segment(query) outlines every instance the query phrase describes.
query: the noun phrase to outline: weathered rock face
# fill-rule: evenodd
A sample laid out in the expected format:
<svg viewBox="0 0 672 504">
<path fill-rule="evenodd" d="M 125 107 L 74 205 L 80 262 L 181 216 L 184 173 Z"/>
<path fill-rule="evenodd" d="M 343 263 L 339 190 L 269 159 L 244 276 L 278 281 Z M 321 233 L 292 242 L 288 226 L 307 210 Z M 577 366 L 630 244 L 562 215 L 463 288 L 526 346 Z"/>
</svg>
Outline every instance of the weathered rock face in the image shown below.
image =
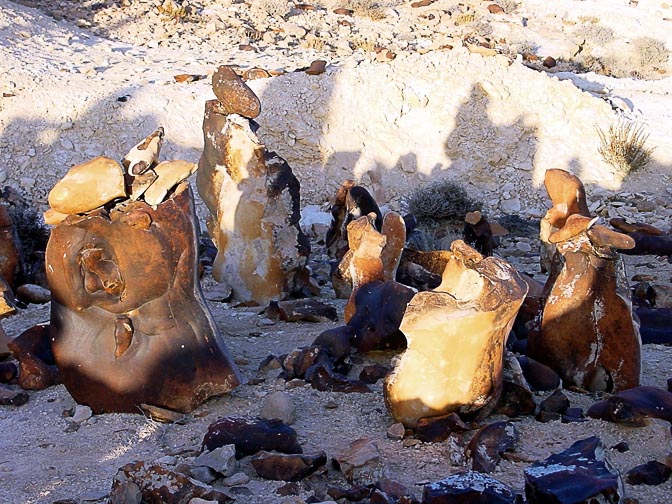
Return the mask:
<svg viewBox="0 0 672 504">
<path fill-rule="evenodd" d="M 441 415 L 453 412 L 467 413 L 488 412 L 495 404 L 501 392 L 503 360 L 506 339 L 528 287 L 515 269 L 505 261 L 495 258 L 485 258 L 460 240 L 452 244 L 452 256 L 445 268 L 441 285 L 431 292 L 420 292 L 409 303 L 400 327 L 407 339 L 408 345 L 396 368 L 386 381 L 384 392 L 386 404 L 394 418 L 413 428 L 420 418 Z"/>
<path fill-rule="evenodd" d="M 210 212 L 208 228 L 218 251 L 213 266 L 213 276 L 219 281 L 225 281 L 232 286 L 235 298 L 242 300 L 253 300 L 263 305 L 272 300 L 281 300 L 300 288 L 299 282 L 304 274 L 310 247 L 308 239 L 300 230 L 299 183 L 286 162 L 274 153 L 268 153 L 254 132 L 254 123 L 237 114 L 228 114 L 228 109 L 216 100 L 206 102 L 203 126 L 205 146 L 199 164 L 197 179 L 199 193 Z"/>
<path fill-rule="evenodd" d="M 549 294 L 543 309 L 540 331 L 533 331 L 528 338 L 528 355 L 556 370 L 566 385 L 575 385 L 594 391 L 619 391 L 639 385 L 641 370 L 641 343 L 638 326 L 633 319 L 629 292 L 621 292 L 617 284 L 617 265 L 618 255 L 613 249 L 633 248 L 635 242 L 629 237 L 594 223 L 590 218 L 575 214 L 568 217 L 563 227 L 548 238 L 555 243 L 564 259 L 560 271 L 548 279 Z"/>
<path fill-rule="evenodd" d="M 47 271 L 52 297 L 50 330 L 54 356 L 64 384 L 76 401 L 89 405 L 96 412 L 124 411 L 137 413 L 139 404 L 144 403 L 188 413 L 210 396 L 228 392 L 240 383 L 240 376 L 225 347 L 205 304 L 197 279 L 197 225 L 192 194 L 187 183 L 183 181 L 170 197 L 154 208 L 143 201 L 127 201 L 107 211 L 100 209 L 80 216 L 72 215 L 53 229 L 46 253 Z"/>
</svg>

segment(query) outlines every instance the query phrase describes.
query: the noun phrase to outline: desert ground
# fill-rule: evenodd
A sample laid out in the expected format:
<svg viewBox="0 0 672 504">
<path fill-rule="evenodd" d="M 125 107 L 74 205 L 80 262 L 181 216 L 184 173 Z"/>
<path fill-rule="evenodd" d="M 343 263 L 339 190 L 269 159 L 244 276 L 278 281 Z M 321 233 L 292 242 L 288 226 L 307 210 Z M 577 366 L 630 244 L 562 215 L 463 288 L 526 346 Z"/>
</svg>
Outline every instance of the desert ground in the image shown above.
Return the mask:
<svg viewBox="0 0 672 504">
<path fill-rule="evenodd" d="M 259 138 L 288 160 L 302 183 L 303 225 L 313 244 L 311 267 L 323 281 L 327 260 L 322 244 L 329 202 L 343 178 L 353 177 L 369 188 L 386 208 L 403 209 L 403 193 L 442 175 L 465 183 L 493 219 L 515 213 L 532 222 L 544 214 L 548 200 L 539 181 L 552 161 L 577 173 L 586 183 L 591 211 L 605 218 L 619 216 L 670 230 L 672 211 L 672 60 L 672 5 L 659 0 L 482 2 L 438 0 L 415 8 L 411 2 L 317 1 L 307 4 L 266 0 L 237 1 L 195 0 L 175 2 L 176 10 L 160 0 L 80 1 L 0 0 L 0 184 L 18 189 L 40 213 L 47 209 L 47 193 L 71 166 L 102 154 L 117 158 L 161 124 L 168 131 L 161 158 L 197 161 L 204 145 L 201 127 L 204 101 L 213 98 L 209 78 L 220 64 L 237 65 L 240 70 L 263 69 L 268 76 L 248 82 L 262 98 Z M 76 404 L 62 385 L 31 393 L 25 406 L 0 406 L 0 503 L 106 502 L 117 468 L 131 461 L 160 461 L 174 467 L 193 462 L 208 426 L 221 416 L 258 414 L 264 398 L 275 391 L 287 391 L 297 409 L 294 427 L 305 452 L 324 450 L 330 458 L 358 438 L 370 438 L 377 444 L 384 476 L 403 484 L 419 499 L 424 485 L 470 467 L 459 446 L 389 438 L 387 432 L 393 421 L 384 404 L 380 380 L 366 395 L 316 391 L 309 384 L 277 378 L 277 369 L 261 375 L 257 368 L 268 355 L 280 355 L 309 344 L 325 329 L 342 325 L 343 300 L 336 300 L 328 282 L 322 285 L 321 300 L 338 308 L 338 322 L 281 322 L 268 319 L 259 307 L 240 307 L 235 301 L 207 303 L 245 382 L 227 396 L 211 399 L 177 423 L 159 423 L 139 413 L 95 415 L 76 424 L 68 416 Z M 491 475 L 523 493 L 523 468 L 593 434 L 601 437 L 607 458 L 621 474 L 652 459 L 665 462 L 672 453 L 670 423 L 652 419 L 645 427 L 627 427 L 592 419 L 580 423 L 540 422 L 528 416 L 514 418 L 492 415 L 486 421 L 511 420 L 519 431 L 521 439 Z M 447 137 L 464 146 L 452 163 L 431 161 L 433 145 L 402 146 L 415 153 L 412 164 L 394 149 L 405 142 L 367 125 L 399 120 L 401 130 L 437 131 L 443 119 L 414 113 L 430 84 L 450 83 L 440 92 L 454 95 L 444 64 L 462 80 L 473 68 L 502 77 L 500 92 L 487 88 L 466 110 L 479 110 L 479 117 L 451 122 L 461 133 Z M 242 502 L 289 503 L 328 501 L 326 485 L 347 486 L 342 474 L 330 466 L 282 493 L 283 483 L 259 478 L 247 457 L 238 462 L 243 482 L 228 488 L 218 479 L 214 484 Z M 624 175 L 601 159 L 595 123 L 604 128 L 621 117 L 645 126 L 652 160 L 638 171 Z M 538 236 L 526 229 L 505 236 L 495 253 L 539 280 Z M 672 375 L 672 349 L 659 345 L 643 345 L 642 384 L 665 388 Z M 627 256 L 628 277 L 643 273 L 670 287 L 672 269 L 666 257 Z M 49 318 L 50 305 L 30 305 L 0 323 L 10 338 Z M 625 484 L 625 495 L 647 504 L 670 502 L 672 481 L 656 486 Z M 506 112 L 508 95 L 525 97 L 538 122 L 531 125 Z M 352 377 L 370 363 L 390 364 L 392 351 L 353 356 Z M 586 409 L 602 396 L 566 390 L 573 406 Z M 380 105 L 402 110 L 396 120 L 378 116 L 375 99 L 388 93 L 391 98 Z M 309 77 L 302 71 L 319 58 L 328 63 L 324 76 Z M 376 88 L 377 79 L 386 84 L 401 79 L 411 84 L 398 94 L 393 87 Z M 201 285 L 206 296 L 218 286 L 206 269 Z M 361 99 L 371 101 L 371 108 L 347 109 Z M 625 452 L 609 449 L 623 440 L 630 448 Z M 291 133 L 321 131 L 320 139 Z M 505 12 L 494 14 L 487 8 L 497 2 Z M 207 210 L 198 202 L 199 219 L 204 223 Z M 338 7 L 351 8 L 352 15 L 334 14 Z M 185 82 L 176 82 L 177 75 L 192 76 Z M 498 141 L 509 150 L 499 156 Z"/>
</svg>

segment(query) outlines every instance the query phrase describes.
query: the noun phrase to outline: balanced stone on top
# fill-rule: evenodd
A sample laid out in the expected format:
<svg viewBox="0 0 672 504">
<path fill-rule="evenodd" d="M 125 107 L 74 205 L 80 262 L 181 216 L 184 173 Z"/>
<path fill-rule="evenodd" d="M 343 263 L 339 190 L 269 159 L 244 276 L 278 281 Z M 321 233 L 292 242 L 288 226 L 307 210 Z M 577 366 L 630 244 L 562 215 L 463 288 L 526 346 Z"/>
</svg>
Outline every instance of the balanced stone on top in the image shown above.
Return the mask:
<svg viewBox="0 0 672 504">
<path fill-rule="evenodd" d="M 253 119 L 260 115 L 261 109 L 261 105 L 259 99 L 247 85 L 234 71 L 231 67 L 222 64 L 213 75 L 212 80 L 212 84 L 215 95 L 220 104 L 222 113 L 227 114 L 238 114 L 248 119 Z"/>
<path fill-rule="evenodd" d="M 117 198 L 127 197 L 124 182 L 124 171 L 121 165 L 111 158 L 100 156 L 71 168 L 61 180 L 53 187 L 48 196 L 48 202 L 53 210 L 62 214 L 70 214 L 83 213 L 97 208 Z"/>
</svg>

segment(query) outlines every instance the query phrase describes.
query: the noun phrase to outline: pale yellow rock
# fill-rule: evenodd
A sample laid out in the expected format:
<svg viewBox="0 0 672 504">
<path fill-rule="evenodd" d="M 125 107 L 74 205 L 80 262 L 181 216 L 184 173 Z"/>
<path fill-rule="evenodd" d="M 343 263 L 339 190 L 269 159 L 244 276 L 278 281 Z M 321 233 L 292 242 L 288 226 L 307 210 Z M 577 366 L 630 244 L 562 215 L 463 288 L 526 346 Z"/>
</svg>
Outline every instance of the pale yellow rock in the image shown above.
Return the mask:
<svg viewBox="0 0 672 504">
<path fill-rule="evenodd" d="M 54 226 L 61 223 L 70 214 L 65 214 L 58 212 L 51 208 L 43 213 L 43 217 L 46 224 Z"/>
<path fill-rule="evenodd" d="M 506 339 L 527 291 L 527 285 L 515 269 L 504 260 L 492 257 L 484 258 L 460 239 L 450 247 L 453 253 L 445 268 L 442 283 L 434 291 L 418 293 L 409 303 L 400 327 L 407 340 L 407 349 L 401 357 L 397 366 L 386 379 L 384 391 L 385 402 L 394 419 L 414 428 L 420 418 L 447 414 L 453 412 L 466 413 L 487 412 L 494 406 L 502 390 L 502 365 Z"/>
<path fill-rule="evenodd" d="M 146 203 L 153 206 L 157 205 L 164 200 L 168 192 L 180 182 L 188 177 L 197 170 L 197 165 L 195 163 L 182 160 L 175 160 L 171 161 L 164 161 L 155 166 L 154 171 L 157 176 L 156 180 L 148 187 L 144 193 L 144 198 Z"/>
<path fill-rule="evenodd" d="M 54 187 L 49 194 L 48 201 L 52 209 L 58 213 L 65 214 L 83 213 L 99 207 L 117 198 L 126 197 L 123 168 L 118 162 L 110 158 L 102 156 L 72 167 L 67 173 Z"/>
</svg>

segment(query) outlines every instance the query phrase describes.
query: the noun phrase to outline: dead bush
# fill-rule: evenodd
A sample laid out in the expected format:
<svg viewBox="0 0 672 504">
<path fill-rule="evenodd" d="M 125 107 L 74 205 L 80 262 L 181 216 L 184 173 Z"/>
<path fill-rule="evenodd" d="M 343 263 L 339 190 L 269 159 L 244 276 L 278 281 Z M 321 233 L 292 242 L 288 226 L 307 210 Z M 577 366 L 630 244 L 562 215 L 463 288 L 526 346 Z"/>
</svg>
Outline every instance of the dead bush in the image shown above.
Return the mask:
<svg viewBox="0 0 672 504">
<path fill-rule="evenodd" d="M 252 0 L 250 8 L 253 15 L 260 18 L 271 17 L 277 19 L 282 19 L 290 10 L 289 4 L 284 0 Z"/>
<path fill-rule="evenodd" d="M 472 198 L 462 186 L 454 182 L 448 181 L 439 181 L 413 191 L 405 201 L 406 210 L 414 215 L 418 221 L 436 221 L 449 220 L 462 222 L 467 212 L 482 209 L 482 203 Z"/>
<path fill-rule="evenodd" d="M 659 70 L 664 70 L 669 58 L 670 52 L 662 41 L 651 37 L 644 37 L 633 40 L 633 45 L 635 52 L 635 70 L 645 75 L 650 74 Z"/>
<path fill-rule="evenodd" d="M 616 168 L 617 172 L 623 177 L 644 167 L 649 161 L 654 148 L 649 148 L 645 145 L 649 135 L 645 130 L 644 126 L 628 120 L 620 119 L 617 123 L 610 125 L 606 133 L 598 127 L 596 128 L 600 139 L 600 146 L 598 150 L 604 161 Z"/>
</svg>

